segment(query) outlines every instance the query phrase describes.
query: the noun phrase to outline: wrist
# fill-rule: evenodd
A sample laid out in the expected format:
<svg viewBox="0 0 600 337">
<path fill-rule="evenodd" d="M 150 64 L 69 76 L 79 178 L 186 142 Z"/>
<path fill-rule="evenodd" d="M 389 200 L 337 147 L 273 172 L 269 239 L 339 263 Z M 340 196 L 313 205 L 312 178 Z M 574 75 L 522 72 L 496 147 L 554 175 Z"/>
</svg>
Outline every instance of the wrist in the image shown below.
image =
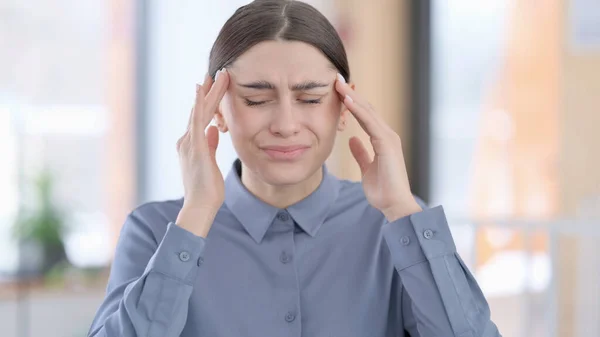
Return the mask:
<svg viewBox="0 0 600 337">
<path fill-rule="evenodd" d="M 393 222 L 399 219 L 422 211 L 423 210 L 413 198 L 413 201 L 400 205 L 395 205 L 386 209 L 382 210 L 382 212 L 388 221 L 389 222 Z"/>
<path fill-rule="evenodd" d="M 218 198 L 211 198 L 191 196 L 185 196 L 183 199 L 183 204 L 182 208 L 187 209 L 194 210 L 199 209 L 209 211 L 216 211 L 220 208 L 223 203 L 223 199 L 220 202 Z"/>
<path fill-rule="evenodd" d="M 184 205 L 178 215 L 177 219 L 175 223 L 182 228 L 187 230 L 200 237 L 206 238 L 210 229 L 211 228 L 218 210 L 219 209 L 211 206 L 189 205 Z"/>
</svg>

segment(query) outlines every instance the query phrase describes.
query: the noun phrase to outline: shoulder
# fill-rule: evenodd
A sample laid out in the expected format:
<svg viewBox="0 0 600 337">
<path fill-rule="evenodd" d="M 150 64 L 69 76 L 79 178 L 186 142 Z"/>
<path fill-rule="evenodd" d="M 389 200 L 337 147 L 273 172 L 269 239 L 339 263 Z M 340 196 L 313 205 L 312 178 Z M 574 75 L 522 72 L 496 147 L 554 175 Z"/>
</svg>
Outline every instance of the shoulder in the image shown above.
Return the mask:
<svg viewBox="0 0 600 337">
<path fill-rule="evenodd" d="M 159 201 L 151 201 L 142 204 L 133 209 L 129 216 L 131 217 L 135 217 L 144 222 L 149 224 L 160 223 L 166 226 L 171 221 L 175 221 L 177 216 L 183 205 L 183 198 L 178 199 Z"/>
<path fill-rule="evenodd" d="M 121 236 L 133 237 L 151 237 L 155 242 L 160 242 L 165 233 L 169 223 L 175 221 L 183 204 L 183 198 L 178 199 L 147 202 L 139 205 L 132 210 L 127 216 L 121 231 Z"/>
<path fill-rule="evenodd" d="M 358 201 L 366 200 L 366 199 L 361 181 L 352 181 L 343 179 L 339 179 L 339 197 L 342 199 L 350 199 Z"/>
<path fill-rule="evenodd" d="M 367 206 L 368 202 L 366 198 L 362 184 L 360 181 L 353 181 L 339 179 L 339 202 L 347 206 L 356 206 L 362 204 Z M 415 200 L 421 208 L 425 209 L 429 208 L 425 202 L 419 197 L 413 194 Z"/>
</svg>

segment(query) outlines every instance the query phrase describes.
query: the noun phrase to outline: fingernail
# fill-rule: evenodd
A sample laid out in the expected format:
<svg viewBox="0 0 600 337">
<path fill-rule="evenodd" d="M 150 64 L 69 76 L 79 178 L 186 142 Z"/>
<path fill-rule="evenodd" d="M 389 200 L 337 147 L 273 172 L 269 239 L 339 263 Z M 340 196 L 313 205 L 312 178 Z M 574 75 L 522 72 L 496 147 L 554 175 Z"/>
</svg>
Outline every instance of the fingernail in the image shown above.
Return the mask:
<svg viewBox="0 0 600 337">
<path fill-rule="evenodd" d="M 201 85 L 197 83 L 196 84 L 196 92 L 200 91 Z"/>
<path fill-rule="evenodd" d="M 346 83 L 345 79 L 339 72 L 337 75 L 338 80 L 343 83 Z"/>
<path fill-rule="evenodd" d="M 353 103 L 353 99 L 347 94 L 345 97 L 345 99 L 349 100 L 350 103 Z"/>
<path fill-rule="evenodd" d="M 220 69 L 217 73 L 215 77 L 215 82 L 217 81 L 218 77 L 221 73 L 223 73 L 227 71 L 226 68 L 221 68 L 223 69 Z"/>
</svg>

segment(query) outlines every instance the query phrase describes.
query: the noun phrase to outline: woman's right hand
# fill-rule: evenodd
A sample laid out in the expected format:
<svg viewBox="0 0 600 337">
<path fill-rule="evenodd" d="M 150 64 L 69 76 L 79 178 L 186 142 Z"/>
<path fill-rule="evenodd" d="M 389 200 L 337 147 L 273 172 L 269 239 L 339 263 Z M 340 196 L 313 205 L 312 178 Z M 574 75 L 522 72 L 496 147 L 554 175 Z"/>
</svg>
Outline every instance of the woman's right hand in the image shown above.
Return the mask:
<svg viewBox="0 0 600 337">
<path fill-rule="evenodd" d="M 224 69 L 217 72 L 215 82 L 208 74 L 202 85 L 197 85 L 195 103 L 190 115 L 187 131 L 177 142 L 177 146 L 184 187 L 184 203 L 176 221 L 178 225 L 187 229 L 200 236 L 206 236 L 214 218 L 225 197 L 223 177 L 217 165 L 215 156 L 219 138 L 218 129 L 214 126 L 207 127 L 214 116 L 217 108 L 227 90 L 229 83 L 228 72 Z"/>
</svg>

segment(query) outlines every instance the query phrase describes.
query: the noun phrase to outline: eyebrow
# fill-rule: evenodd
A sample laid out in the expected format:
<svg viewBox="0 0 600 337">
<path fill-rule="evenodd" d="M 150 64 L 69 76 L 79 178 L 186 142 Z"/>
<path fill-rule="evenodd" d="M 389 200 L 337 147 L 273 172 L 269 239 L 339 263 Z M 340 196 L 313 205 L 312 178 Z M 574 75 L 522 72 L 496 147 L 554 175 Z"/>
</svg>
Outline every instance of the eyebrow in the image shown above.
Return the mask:
<svg viewBox="0 0 600 337">
<path fill-rule="evenodd" d="M 314 81 L 306 81 L 293 85 L 291 89 L 293 91 L 304 91 L 313 89 L 318 88 L 328 87 L 330 84 Z M 246 88 L 261 90 L 274 90 L 276 87 L 271 83 L 267 81 L 261 80 L 259 81 L 254 81 L 254 82 L 238 84 L 240 86 Z"/>
</svg>

